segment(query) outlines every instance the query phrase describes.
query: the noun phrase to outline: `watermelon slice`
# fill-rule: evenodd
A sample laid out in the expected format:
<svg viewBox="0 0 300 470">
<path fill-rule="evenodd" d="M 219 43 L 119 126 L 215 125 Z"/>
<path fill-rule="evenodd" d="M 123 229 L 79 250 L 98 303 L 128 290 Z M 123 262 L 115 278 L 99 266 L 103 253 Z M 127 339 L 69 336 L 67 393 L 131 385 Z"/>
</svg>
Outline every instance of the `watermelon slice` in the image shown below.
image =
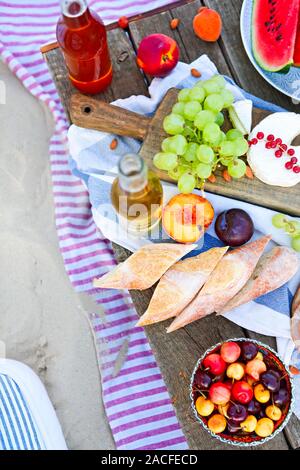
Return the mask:
<svg viewBox="0 0 300 470">
<path fill-rule="evenodd" d="M 294 54 L 294 64 L 296 67 L 300 67 L 300 17 L 299 15 L 298 22 L 297 34 L 296 38 Z M 299 12 L 300 14 L 300 9 Z"/>
<path fill-rule="evenodd" d="M 294 54 L 300 4 L 300 0 L 253 0 L 252 30 L 252 45 L 254 55 L 259 65 L 265 70 L 275 72 L 281 71 L 293 64 L 294 60 L 293 58 Z"/>
</svg>

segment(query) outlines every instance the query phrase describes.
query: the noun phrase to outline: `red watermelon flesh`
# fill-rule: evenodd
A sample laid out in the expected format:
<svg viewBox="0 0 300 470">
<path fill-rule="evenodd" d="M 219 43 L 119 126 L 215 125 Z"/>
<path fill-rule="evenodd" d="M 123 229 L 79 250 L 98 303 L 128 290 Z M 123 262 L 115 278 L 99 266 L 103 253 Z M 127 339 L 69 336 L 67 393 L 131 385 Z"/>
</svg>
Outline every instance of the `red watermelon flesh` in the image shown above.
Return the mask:
<svg viewBox="0 0 300 470">
<path fill-rule="evenodd" d="M 294 65 L 298 67 L 300 67 L 300 15 L 298 21 L 298 26 L 296 40 L 295 44 L 294 57 Z M 300 14 L 300 9 L 299 12 Z"/>
<path fill-rule="evenodd" d="M 265 70 L 275 72 L 279 71 L 293 64 L 293 60 L 295 45 L 300 4 L 300 0 L 254 0 L 253 5 L 252 28 L 252 43 L 254 55 L 259 65 Z"/>
</svg>

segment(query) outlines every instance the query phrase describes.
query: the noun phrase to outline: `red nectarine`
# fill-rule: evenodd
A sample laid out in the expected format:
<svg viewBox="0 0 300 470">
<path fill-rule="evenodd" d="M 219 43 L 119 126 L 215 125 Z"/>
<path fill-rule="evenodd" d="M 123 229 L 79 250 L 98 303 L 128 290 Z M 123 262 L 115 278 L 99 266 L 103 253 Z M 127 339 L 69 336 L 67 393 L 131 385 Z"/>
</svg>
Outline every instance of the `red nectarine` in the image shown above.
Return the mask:
<svg viewBox="0 0 300 470">
<path fill-rule="evenodd" d="M 170 73 L 177 64 L 179 59 L 179 49 L 175 40 L 163 34 L 153 34 L 144 38 L 139 45 L 137 56 L 137 64 L 144 72 L 154 77 L 164 77 Z"/>
</svg>

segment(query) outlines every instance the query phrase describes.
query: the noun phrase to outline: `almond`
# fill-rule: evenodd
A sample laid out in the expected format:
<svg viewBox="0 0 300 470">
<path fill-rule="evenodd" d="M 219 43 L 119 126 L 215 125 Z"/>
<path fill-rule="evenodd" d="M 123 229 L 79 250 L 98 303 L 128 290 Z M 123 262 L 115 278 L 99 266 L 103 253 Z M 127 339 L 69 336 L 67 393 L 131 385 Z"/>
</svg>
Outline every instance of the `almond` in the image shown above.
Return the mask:
<svg viewBox="0 0 300 470">
<path fill-rule="evenodd" d="M 289 367 L 289 371 L 294 375 L 298 375 L 300 372 L 298 368 L 294 366 L 290 365 Z"/>
<path fill-rule="evenodd" d="M 194 68 L 192 68 L 191 71 L 191 75 L 196 78 L 202 77 L 200 76 L 202 75 L 201 72 Z"/>
<path fill-rule="evenodd" d="M 248 165 L 246 168 L 246 172 L 245 174 L 248 179 L 254 179 L 254 176 L 252 171 L 250 167 Z"/>
<path fill-rule="evenodd" d="M 171 20 L 170 23 L 170 28 L 173 30 L 175 30 L 178 26 L 180 22 L 181 21 L 177 18 L 175 18 Z"/>
<path fill-rule="evenodd" d="M 228 170 L 223 170 L 222 175 L 225 181 L 227 182 L 231 182 L 232 180 L 231 176 L 229 175 Z"/>
<path fill-rule="evenodd" d="M 110 144 L 110 148 L 111 150 L 115 150 L 117 148 L 118 144 L 118 141 L 115 137 Z"/>
<path fill-rule="evenodd" d="M 209 182 L 212 183 L 212 184 L 216 182 L 216 176 L 212 174 L 208 179 Z"/>
</svg>

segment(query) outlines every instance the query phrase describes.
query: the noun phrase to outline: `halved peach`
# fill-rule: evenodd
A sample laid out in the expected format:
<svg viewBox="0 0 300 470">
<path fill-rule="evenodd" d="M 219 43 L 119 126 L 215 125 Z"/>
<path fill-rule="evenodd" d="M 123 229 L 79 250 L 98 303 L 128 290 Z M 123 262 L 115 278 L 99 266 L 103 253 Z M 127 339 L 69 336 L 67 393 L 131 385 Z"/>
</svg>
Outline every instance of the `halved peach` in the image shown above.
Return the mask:
<svg viewBox="0 0 300 470">
<path fill-rule="evenodd" d="M 205 230 L 211 225 L 214 217 L 214 210 L 211 204 L 207 199 L 195 194 L 178 194 L 172 198 L 164 208 L 162 220 L 164 229 L 171 238 L 180 243 L 194 243 L 200 239 L 204 234 Z"/>
</svg>

